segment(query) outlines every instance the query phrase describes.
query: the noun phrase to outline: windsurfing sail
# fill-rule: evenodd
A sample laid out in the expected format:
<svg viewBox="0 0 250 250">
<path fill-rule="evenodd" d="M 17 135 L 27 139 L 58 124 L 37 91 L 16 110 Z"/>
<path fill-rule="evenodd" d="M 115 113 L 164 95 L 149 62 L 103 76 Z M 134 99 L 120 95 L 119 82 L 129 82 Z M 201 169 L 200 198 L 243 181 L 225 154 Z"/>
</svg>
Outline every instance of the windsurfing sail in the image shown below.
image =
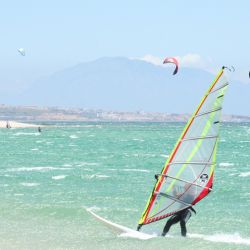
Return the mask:
<svg viewBox="0 0 250 250">
<path fill-rule="evenodd" d="M 202 99 L 196 110 L 191 117 L 185 127 L 173 150 L 160 173 L 155 176 L 157 180 L 152 192 L 146 205 L 146 207 L 139 221 L 138 230 L 143 225 L 158 221 L 174 214 L 177 212 L 194 205 L 201 200 L 212 190 L 217 148 L 222 106 L 225 92 L 228 86 L 228 83 L 224 71 L 225 67 L 222 68 L 212 83 Z"/>
</svg>

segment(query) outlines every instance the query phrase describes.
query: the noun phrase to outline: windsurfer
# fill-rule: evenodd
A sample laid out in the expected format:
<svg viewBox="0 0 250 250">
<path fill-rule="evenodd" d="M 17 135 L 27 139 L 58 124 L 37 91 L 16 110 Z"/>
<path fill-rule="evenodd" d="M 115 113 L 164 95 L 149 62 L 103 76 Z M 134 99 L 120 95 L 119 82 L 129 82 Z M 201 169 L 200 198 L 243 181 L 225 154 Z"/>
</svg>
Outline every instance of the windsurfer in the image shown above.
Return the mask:
<svg viewBox="0 0 250 250">
<path fill-rule="evenodd" d="M 7 129 L 11 128 L 9 121 L 6 122 L 6 127 Z"/>
<path fill-rule="evenodd" d="M 185 209 L 178 212 L 172 216 L 171 217 L 167 222 L 163 230 L 162 235 L 163 236 L 165 236 L 168 232 L 171 226 L 179 222 L 180 222 L 181 231 L 181 235 L 184 237 L 185 237 L 187 232 L 186 225 L 187 221 L 190 219 L 191 215 L 191 211 L 193 211 L 196 215 L 196 211 L 191 207 L 189 207 Z"/>
<path fill-rule="evenodd" d="M 192 210 L 196 215 L 196 212 L 190 203 L 193 200 L 195 193 L 193 189 L 191 184 L 186 184 L 184 187 L 184 192 L 178 193 L 175 188 L 173 191 L 173 195 L 177 198 L 175 199 L 180 199 L 180 201 L 187 203 L 185 204 L 190 204 L 190 206 L 183 209 L 179 211 L 170 217 L 165 226 L 162 233 L 162 236 L 165 236 L 168 232 L 171 226 L 179 222 L 180 222 L 181 231 L 181 235 L 184 237 L 185 237 L 187 232 L 186 225 L 187 222 L 190 218 L 192 214 L 191 213 Z"/>
</svg>

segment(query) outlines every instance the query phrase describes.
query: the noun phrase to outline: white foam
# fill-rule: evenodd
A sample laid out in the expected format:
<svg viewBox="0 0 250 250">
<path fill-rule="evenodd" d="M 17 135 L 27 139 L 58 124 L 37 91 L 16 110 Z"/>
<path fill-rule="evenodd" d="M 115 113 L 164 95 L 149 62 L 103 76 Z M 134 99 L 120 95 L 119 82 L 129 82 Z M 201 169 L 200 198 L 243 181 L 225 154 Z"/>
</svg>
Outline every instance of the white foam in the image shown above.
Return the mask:
<svg viewBox="0 0 250 250">
<path fill-rule="evenodd" d="M 29 183 L 23 182 L 25 183 L 21 183 L 19 184 L 23 186 L 30 187 L 39 186 L 41 184 L 39 183 Z"/>
<path fill-rule="evenodd" d="M 0 187 L 8 187 L 10 185 L 8 184 L 0 184 Z"/>
<path fill-rule="evenodd" d="M 110 176 L 106 175 L 96 174 L 96 178 L 110 178 Z"/>
<path fill-rule="evenodd" d="M 123 169 L 120 171 L 131 172 L 145 172 L 149 173 L 151 171 L 144 169 Z"/>
<path fill-rule="evenodd" d="M 110 176 L 106 175 L 98 174 L 94 174 L 92 175 L 84 175 L 80 176 L 84 179 L 84 178 L 91 179 L 95 178 L 99 179 L 106 178 L 110 178 Z"/>
<path fill-rule="evenodd" d="M 33 135 L 37 136 L 41 134 L 37 132 L 33 133 L 23 132 L 18 132 L 14 134 L 15 136 L 24 135 Z"/>
<path fill-rule="evenodd" d="M 168 158 L 170 156 L 168 155 L 160 154 L 160 156 L 164 158 Z"/>
<path fill-rule="evenodd" d="M 250 239 L 246 238 L 243 238 L 237 233 L 233 234 L 218 234 L 210 235 L 192 234 L 188 234 L 187 236 L 191 238 L 198 238 L 209 241 L 218 242 L 238 244 L 246 245 L 250 245 Z"/>
<path fill-rule="evenodd" d="M 28 171 L 26 172 L 33 171 L 44 172 L 52 170 L 71 170 L 71 168 L 66 168 L 50 167 L 22 167 L 18 168 L 12 168 L 5 170 L 8 172 L 24 172 Z"/>
<path fill-rule="evenodd" d="M 65 179 L 67 175 L 60 175 L 56 176 L 52 176 L 52 179 L 57 180 Z"/>
<path fill-rule="evenodd" d="M 234 166 L 234 163 L 229 163 L 223 162 L 219 164 L 219 166 L 224 167 Z"/>
<path fill-rule="evenodd" d="M 72 167 L 72 165 L 70 164 L 63 164 L 64 167 Z"/>
<path fill-rule="evenodd" d="M 79 136 L 73 135 L 68 136 L 72 139 L 76 139 L 80 137 L 77 137 Z"/>
<path fill-rule="evenodd" d="M 81 170 L 93 172 L 94 170 L 90 168 L 82 168 Z"/>
<path fill-rule="evenodd" d="M 79 162 L 81 163 L 77 164 L 77 166 L 95 166 L 99 165 L 99 163 L 93 162 Z"/>
<path fill-rule="evenodd" d="M 239 177 L 246 177 L 250 176 L 250 172 L 242 172 L 244 173 L 240 173 Z"/>
<path fill-rule="evenodd" d="M 131 140 L 135 141 L 139 141 L 143 142 L 145 140 L 141 139 L 135 138 Z"/>
<path fill-rule="evenodd" d="M 123 233 L 118 236 L 121 237 L 126 237 L 139 239 L 144 240 L 146 240 L 157 237 L 157 235 L 151 235 L 138 232 L 134 231 L 134 232 Z"/>
<path fill-rule="evenodd" d="M 36 148 L 32 148 L 31 151 L 38 151 L 40 149 Z"/>
</svg>

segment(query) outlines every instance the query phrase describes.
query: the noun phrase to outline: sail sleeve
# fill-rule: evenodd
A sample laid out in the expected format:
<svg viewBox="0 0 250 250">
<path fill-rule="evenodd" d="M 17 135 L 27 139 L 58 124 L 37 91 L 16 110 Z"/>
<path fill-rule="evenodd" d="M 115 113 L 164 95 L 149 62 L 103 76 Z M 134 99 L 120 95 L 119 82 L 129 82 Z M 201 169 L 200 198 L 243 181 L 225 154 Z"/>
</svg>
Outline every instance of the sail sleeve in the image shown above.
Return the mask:
<svg viewBox="0 0 250 250">
<path fill-rule="evenodd" d="M 218 74 L 199 104 L 196 110 L 189 120 L 184 129 L 173 150 L 165 164 L 160 174 L 157 175 L 157 181 L 150 196 L 145 209 L 139 221 L 139 225 L 143 225 L 151 223 L 167 217 L 175 213 L 188 207 L 192 206 L 205 197 L 212 189 L 214 170 L 216 159 L 221 112 L 224 95 L 228 85 L 223 69 Z"/>
</svg>

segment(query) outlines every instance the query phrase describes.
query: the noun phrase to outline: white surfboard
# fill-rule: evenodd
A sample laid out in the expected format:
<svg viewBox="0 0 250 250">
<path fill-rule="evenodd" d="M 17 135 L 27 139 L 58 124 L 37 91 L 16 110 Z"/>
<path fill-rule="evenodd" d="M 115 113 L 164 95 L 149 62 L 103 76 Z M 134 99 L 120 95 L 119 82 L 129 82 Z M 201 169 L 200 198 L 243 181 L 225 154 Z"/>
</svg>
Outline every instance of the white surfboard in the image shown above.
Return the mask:
<svg viewBox="0 0 250 250">
<path fill-rule="evenodd" d="M 121 236 L 125 236 L 130 237 L 142 239 L 150 239 L 158 236 L 156 235 L 152 235 L 140 232 L 126 227 L 112 222 L 108 220 L 103 218 L 92 211 L 88 209 L 86 210 L 96 219 L 115 232 L 121 235 Z"/>
</svg>

